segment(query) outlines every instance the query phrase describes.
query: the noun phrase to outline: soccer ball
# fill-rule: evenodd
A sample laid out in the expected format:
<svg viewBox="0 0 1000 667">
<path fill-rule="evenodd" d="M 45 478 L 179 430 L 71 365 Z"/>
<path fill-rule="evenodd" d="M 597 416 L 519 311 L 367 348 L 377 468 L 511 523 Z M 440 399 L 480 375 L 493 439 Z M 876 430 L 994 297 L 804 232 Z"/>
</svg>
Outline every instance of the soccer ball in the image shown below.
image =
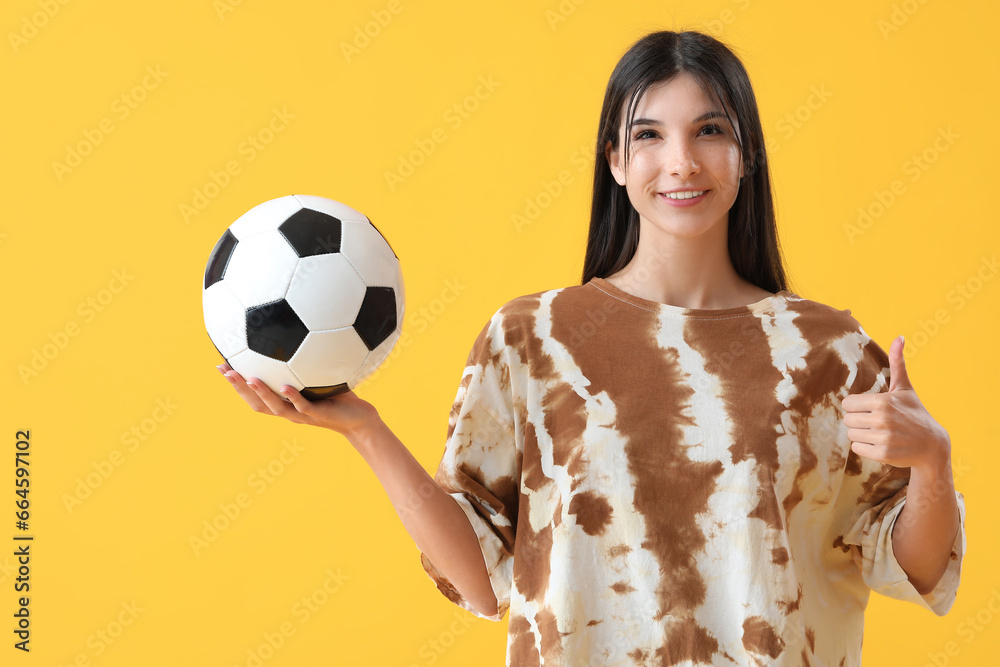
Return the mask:
<svg viewBox="0 0 1000 667">
<path fill-rule="evenodd" d="M 257 377 L 276 392 L 285 384 L 293 386 L 310 400 L 328 398 L 353 389 L 383 362 L 400 336 L 404 310 L 404 289 L 398 258 L 382 235 L 365 215 L 339 202 L 316 196 L 290 195 L 264 202 L 245 213 L 228 228 L 211 252 L 204 275 L 203 304 L 205 324 L 212 343 L 230 366 L 245 378 Z"/>
</svg>

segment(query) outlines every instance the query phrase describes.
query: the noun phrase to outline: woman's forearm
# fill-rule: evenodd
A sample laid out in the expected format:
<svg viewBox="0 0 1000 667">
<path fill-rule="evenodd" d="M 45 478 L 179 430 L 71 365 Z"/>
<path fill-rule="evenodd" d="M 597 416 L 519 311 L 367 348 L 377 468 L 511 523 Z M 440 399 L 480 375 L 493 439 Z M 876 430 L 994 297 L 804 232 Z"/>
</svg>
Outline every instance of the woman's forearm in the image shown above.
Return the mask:
<svg viewBox="0 0 1000 667">
<path fill-rule="evenodd" d="M 956 535 L 960 527 L 960 517 L 951 468 L 949 441 L 943 457 L 926 465 L 912 467 L 904 506 L 894 524 L 892 535 L 892 545 L 897 561 L 908 576 L 910 581 L 921 595 L 925 595 L 934 589 L 947 567 Z"/>
</svg>

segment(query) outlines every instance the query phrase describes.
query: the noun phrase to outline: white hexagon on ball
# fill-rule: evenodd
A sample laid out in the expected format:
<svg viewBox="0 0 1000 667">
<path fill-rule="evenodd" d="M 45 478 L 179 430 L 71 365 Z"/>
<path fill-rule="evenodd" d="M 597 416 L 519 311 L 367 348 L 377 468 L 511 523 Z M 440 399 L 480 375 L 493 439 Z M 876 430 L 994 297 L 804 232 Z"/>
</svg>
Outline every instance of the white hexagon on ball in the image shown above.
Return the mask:
<svg viewBox="0 0 1000 667">
<path fill-rule="evenodd" d="M 334 329 L 353 325 L 365 294 L 366 286 L 354 268 L 340 252 L 311 256 L 300 259 L 290 283 L 285 297 L 310 331 Z M 330 286 L 330 290 L 335 291 L 338 298 L 332 298 L 328 290 L 315 288 L 317 284 Z"/>
<path fill-rule="evenodd" d="M 322 387 L 338 384 L 351 377 L 364 362 L 370 352 L 352 327 L 347 327 L 330 331 L 310 332 L 287 365 L 306 386 Z"/>
<path fill-rule="evenodd" d="M 301 391 L 305 386 L 294 373 L 285 363 L 260 354 L 249 348 L 228 359 L 229 364 L 245 379 L 258 378 L 277 393 L 283 385 L 288 384 Z"/>
<path fill-rule="evenodd" d="M 213 343 L 221 354 L 227 358 L 247 349 L 246 330 L 244 320 L 245 308 L 235 297 L 224 281 L 212 285 L 203 291 L 203 311 L 207 330 Z"/>
<path fill-rule="evenodd" d="M 390 247 L 378 230 L 371 223 L 365 222 L 343 222 L 343 236 L 341 244 L 341 252 L 351 261 L 366 284 L 370 286 L 394 286 L 398 263 Z"/>
<path fill-rule="evenodd" d="M 275 230 L 283 221 L 302 208 L 301 204 L 295 196 L 290 195 L 267 201 L 247 211 L 230 226 L 230 230 L 241 242 L 256 235 Z"/>
<path fill-rule="evenodd" d="M 282 298 L 285 294 L 299 260 L 293 249 L 276 230 L 239 241 L 227 266 L 224 281 L 239 301 L 246 307 L 267 303 Z"/>
</svg>

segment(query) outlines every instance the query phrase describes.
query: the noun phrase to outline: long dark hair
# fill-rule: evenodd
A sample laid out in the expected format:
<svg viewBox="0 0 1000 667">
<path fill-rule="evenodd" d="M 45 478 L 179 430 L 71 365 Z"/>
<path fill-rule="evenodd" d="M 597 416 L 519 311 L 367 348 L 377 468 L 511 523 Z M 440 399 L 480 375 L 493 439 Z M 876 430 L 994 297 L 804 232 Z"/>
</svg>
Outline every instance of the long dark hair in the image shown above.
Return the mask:
<svg viewBox="0 0 1000 667">
<path fill-rule="evenodd" d="M 631 124 L 637 105 L 643 94 L 651 85 L 669 80 L 682 71 L 688 73 L 697 80 L 708 95 L 720 101 L 730 123 L 729 108 L 736 114 L 739 131 L 737 138 L 743 163 L 744 177 L 728 218 L 728 250 L 735 270 L 742 278 L 773 293 L 788 287 L 777 237 L 768 163 L 756 99 L 747 73 L 741 62 L 728 47 L 711 36 L 695 31 L 650 33 L 631 46 L 615 67 L 606 88 L 596 142 L 594 184 L 591 219 L 581 285 L 595 276 L 607 277 L 624 268 L 634 256 L 639 241 L 639 215 L 630 202 L 626 189 L 615 181 L 605 155 L 607 141 L 618 149 L 618 133 L 627 99 L 626 128 Z M 626 131 L 623 155 L 627 160 L 630 133 Z"/>
</svg>

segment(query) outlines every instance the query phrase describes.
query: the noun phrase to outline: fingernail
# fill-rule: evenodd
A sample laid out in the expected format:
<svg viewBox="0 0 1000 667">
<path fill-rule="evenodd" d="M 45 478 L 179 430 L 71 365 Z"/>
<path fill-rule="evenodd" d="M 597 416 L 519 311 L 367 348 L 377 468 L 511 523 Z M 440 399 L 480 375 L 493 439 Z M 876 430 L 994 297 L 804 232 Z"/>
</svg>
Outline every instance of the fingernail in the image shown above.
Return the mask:
<svg viewBox="0 0 1000 667">
<path fill-rule="evenodd" d="M 290 394 L 290 389 L 287 387 L 282 387 L 280 391 L 283 394 Z"/>
</svg>

